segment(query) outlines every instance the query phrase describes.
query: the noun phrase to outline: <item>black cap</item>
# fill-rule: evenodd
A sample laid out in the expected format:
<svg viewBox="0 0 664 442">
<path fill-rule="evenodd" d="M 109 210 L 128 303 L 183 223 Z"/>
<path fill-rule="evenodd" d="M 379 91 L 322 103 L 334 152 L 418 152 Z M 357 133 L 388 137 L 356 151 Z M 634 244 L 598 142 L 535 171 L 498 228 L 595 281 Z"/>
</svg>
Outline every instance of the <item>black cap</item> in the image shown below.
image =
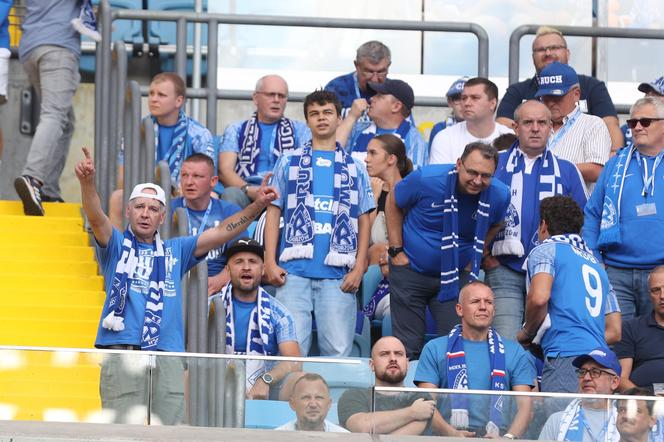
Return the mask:
<svg viewBox="0 0 664 442">
<path fill-rule="evenodd" d="M 410 111 L 414 105 L 414 93 L 412 88 L 404 81 L 396 79 L 386 79 L 383 83 L 369 82 L 368 84 L 370 88 L 378 93 L 392 95 L 404 104 L 404 106 Z"/>
<path fill-rule="evenodd" d="M 262 245 L 258 242 L 254 240 L 247 237 L 239 239 L 226 248 L 224 254 L 228 261 L 235 254 L 242 252 L 249 252 L 258 255 L 263 261 L 264 257 L 264 250 Z"/>
</svg>

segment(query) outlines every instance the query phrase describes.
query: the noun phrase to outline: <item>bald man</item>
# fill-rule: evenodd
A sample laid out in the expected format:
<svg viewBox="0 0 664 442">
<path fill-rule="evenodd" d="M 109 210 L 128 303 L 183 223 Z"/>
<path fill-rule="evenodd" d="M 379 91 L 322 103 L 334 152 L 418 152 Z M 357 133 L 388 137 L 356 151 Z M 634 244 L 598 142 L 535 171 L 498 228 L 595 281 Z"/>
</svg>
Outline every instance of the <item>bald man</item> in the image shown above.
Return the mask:
<svg viewBox="0 0 664 442">
<path fill-rule="evenodd" d="M 376 393 L 375 412 L 371 412 L 372 390 L 368 389 L 348 389 L 341 397 L 338 405 L 339 423 L 352 432 L 371 432 L 379 434 L 407 434 L 411 435 L 430 434 L 430 422 L 435 410 L 435 401 L 426 393 L 412 393 L 388 394 Z M 373 347 L 369 364 L 375 376 L 375 385 L 385 387 L 403 387 L 408 368 L 408 361 L 405 348 L 399 339 L 391 336 L 387 336 L 378 340 Z"/>
<path fill-rule="evenodd" d="M 219 168 L 219 178 L 225 189 L 221 198 L 245 207 L 255 199 L 257 189 L 265 173 L 272 171 L 277 159 L 283 153 L 300 147 L 311 138 L 311 132 L 304 122 L 288 119 L 284 115 L 288 99 L 288 85 L 282 77 L 275 75 L 266 75 L 257 81 L 253 95 L 253 99 L 256 109 L 250 119 L 233 123 L 226 128 L 220 145 Z"/>
</svg>

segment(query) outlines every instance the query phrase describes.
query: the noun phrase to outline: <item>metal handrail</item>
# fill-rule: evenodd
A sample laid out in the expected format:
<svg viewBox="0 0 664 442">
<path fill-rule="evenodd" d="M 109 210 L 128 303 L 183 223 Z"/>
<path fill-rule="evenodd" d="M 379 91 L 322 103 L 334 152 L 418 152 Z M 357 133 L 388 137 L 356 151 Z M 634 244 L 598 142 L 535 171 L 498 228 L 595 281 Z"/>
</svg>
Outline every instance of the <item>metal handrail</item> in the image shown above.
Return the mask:
<svg viewBox="0 0 664 442">
<path fill-rule="evenodd" d="M 605 27 L 559 26 L 554 26 L 566 36 L 599 37 L 617 38 L 638 39 L 651 39 L 664 40 L 664 30 L 658 29 L 632 29 Z M 511 33 L 509 43 L 509 53 L 508 76 L 509 84 L 518 83 L 519 77 L 520 39 L 526 35 L 535 35 L 537 30 L 541 25 L 528 24 L 519 26 Z M 629 109 L 630 105 L 621 104 L 616 106 L 618 113 L 629 113 Z"/>
</svg>

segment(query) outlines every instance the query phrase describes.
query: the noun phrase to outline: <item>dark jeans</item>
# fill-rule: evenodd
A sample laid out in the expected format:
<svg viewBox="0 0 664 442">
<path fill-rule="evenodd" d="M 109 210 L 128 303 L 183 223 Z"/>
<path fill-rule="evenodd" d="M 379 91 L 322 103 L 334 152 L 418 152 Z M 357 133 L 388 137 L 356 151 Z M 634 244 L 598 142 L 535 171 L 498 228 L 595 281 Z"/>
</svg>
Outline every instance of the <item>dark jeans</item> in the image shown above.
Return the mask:
<svg viewBox="0 0 664 442">
<path fill-rule="evenodd" d="M 390 264 L 389 282 L 390 286 L 390 306 L 392 319 L 393 335 L 402 341 L 406 349 L 408 358 L 412 360 L 418 359 L 424 344 L 424 338 L 426 330 L 425 311 L 428 305 L 436 324 L 437 336 L 446 335 L 459 321 L 455 308 L 456 304 L 456 299 L 441 303 L 436 299 L 440 288 L 440 278 L 419 273 L 411 269 L 410 265 L 398 266 Z M 465 285 L 469 279 L 469 273 L 464 271 L 460 274 L 461 286 Z"/>
</svg>

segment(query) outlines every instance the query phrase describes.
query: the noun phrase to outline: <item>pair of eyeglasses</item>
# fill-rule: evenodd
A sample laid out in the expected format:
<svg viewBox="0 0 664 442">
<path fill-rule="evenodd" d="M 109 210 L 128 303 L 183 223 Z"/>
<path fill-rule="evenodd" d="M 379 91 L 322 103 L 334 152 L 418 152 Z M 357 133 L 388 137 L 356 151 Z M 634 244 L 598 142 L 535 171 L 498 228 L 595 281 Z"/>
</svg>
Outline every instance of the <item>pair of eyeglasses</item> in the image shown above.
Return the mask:
<svg viewBox="0 0 664 442">
<path fill-rule="evenodd" d="M 586 375 L 586 374 L 590 374 L 591 378 L 595 379 L 599 378 L 602 374 L 606 374 L 610 376 L 616 376 L 614 373 L 604 370 L 597 368 L 593 368 L 589 369 L 576 369 L 575 372 L 579 379 L 583 379 Z"/>
<path fill-rule="evenodd" d="M 288 98 L 288 95 L 282 93 L 276 92 L 270 92 L 258 91 L 256 92 L 264 96 L 272 99 L 276 98 L 280 100 L 284 100 Z"/>
<path fill-rule="evenodd" d="M 564 45 L 552 45 L 548 46 L 533 48 L 533 52 L 536 53 L 544 53 L 548 51 L 555 52 L 553 51 L 557 51 L 568 48 Z"/>
<path fill-rule="evenodd" d="M 650 126 L 651 123 L 655 121 L 660 121 L 664 120 L 664 118 L 650 118 L 644 117 L 646 118 L 634 119 L 630 119 L 626 120 L 626 123 L 629 128 L 632 129 L 636 128 L 637 124 L 641 124 L 641 126 L 645 128 Z"/>
<path fill-rule="evenodd" d="M 466 170 L 466 172 L 471 178 L 476 179 L 477 177 L 481 177 L 481 179 L 485 181 L 489 180 L 494 176 L 493 174 L 485 173 L 481 173 L 472 169 L 468 169 L 465 165 L 465 164 L 461 163 L 462 167 Z"/>
</svg>

